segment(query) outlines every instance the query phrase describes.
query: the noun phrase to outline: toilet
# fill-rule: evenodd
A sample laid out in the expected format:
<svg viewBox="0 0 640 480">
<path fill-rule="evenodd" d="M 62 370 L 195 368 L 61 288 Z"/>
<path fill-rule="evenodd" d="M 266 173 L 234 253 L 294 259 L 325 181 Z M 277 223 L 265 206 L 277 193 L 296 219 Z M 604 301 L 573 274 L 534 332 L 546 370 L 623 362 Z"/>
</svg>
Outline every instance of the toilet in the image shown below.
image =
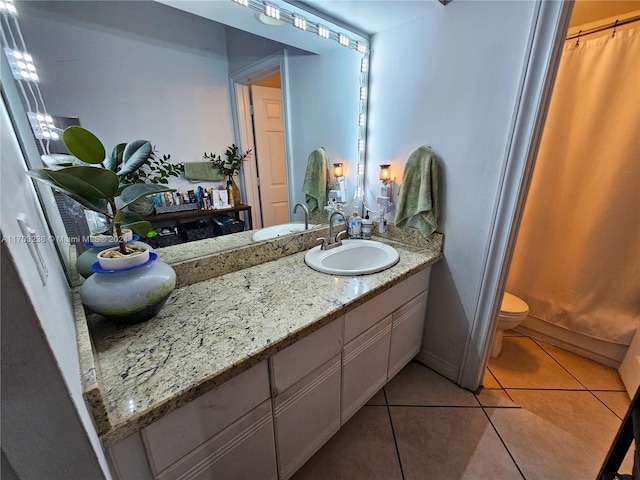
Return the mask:
<svg viewBox="0 0 640 480">
<path fill-rule="evenodd" d="M 515 328 L 528 316 L 529 308 L 526 302 L 512 294 L 505 292 L 502 300 L 496 333 L 494 339 L 491 352 L 491 358 L 495 358 L 501 353 L 504 330 Z"/>
</svg>

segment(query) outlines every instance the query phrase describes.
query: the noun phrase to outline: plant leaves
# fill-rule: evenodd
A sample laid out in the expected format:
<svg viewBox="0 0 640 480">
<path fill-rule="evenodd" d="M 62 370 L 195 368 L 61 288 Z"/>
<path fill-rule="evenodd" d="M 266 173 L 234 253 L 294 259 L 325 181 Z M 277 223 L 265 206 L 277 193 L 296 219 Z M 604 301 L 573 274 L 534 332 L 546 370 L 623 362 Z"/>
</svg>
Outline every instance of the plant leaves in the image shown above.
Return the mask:
<svg viewBox="0 0 640 480">
<path fill-rule="evenodd" d="M 122 208 L 143 197 L 157 193 L 174 191 L 176 190 L 156 184 L 134 184 L 126 187 L 121 193 L 120 198 L 123 204 Z"/>
<path fill-rule="evenodd" d="M 125 219 L 125 212 L 124 212 L 121 210 L 119 210 L 116 214 L 113 219 L 113 223 L 115 224 L 118 223 L 122 224 L 124 219 Z"/>
<path fill-rule="evenodd" d="M 83 166 L 77 166 L 56 170 L 50 170 L 44 169 L 47 174 L 51 178 L 59 185 L 68 190 L 82 197 L 112 199 L 116 194 L 119 184 L 119 180 L 116 174 L 108 169 Z"/>
<path fill-rule="evenodd" d="M 105 214 L 107 214 L 107 207 L 108 203 L 105 199 L 97 198 L 91 198 L 89 197 L 85 198 L 75 193 L 68 190 L 57 183 L 46 173 L 46 169 L 36 169 L 27 171 L 27 174 L 33 178 L 42 182 L 57 190 L 76 201 L 86 208 L 93 211 Z"/>
<path fill-rule="evenodd" d="M 120 177 L 131 173 L 135 171 L 147 161 L 152 152 L 152 147 L 151 143 L 145 140 L 136 140 L 126 145 L 123 153 L 122 162 L 122 166 L 118 174 Z"/>
<path fill-rule="evenodd" d="M 123 155 L 126 145 L 126 143 L 120 143 L 114 147 L 110 156 L 105 159 L 104 166 L 110 170 L 115 172 L 122 163 Z"/>
<path fill-rule="evenodd" d="M 142 238 L 146 238 L 147 235 L 151 229 L 151 223 L 147 221 L 138 221 L 140 222 L 129 223 L 125 225 Z"/>
<path fill-rule="evenodd" d="M 124 215 L 124 218 L 122 222 L 124 224 L 129 224 L 139 222 L 144 220 L 142 216 L 140 214 L 133 212 L 126 212 L 122 211 Z"/>
<path fill-rule="evenodd" d="M 63 131 L 63 140 L 68 150 L 79 159 L 86 163 L 93 164 L 100 164 L 105 160 L 106 152 L 104 147 L 100 140 L 91 132 L 79 126 L 71 126 Z"/>
</svg>

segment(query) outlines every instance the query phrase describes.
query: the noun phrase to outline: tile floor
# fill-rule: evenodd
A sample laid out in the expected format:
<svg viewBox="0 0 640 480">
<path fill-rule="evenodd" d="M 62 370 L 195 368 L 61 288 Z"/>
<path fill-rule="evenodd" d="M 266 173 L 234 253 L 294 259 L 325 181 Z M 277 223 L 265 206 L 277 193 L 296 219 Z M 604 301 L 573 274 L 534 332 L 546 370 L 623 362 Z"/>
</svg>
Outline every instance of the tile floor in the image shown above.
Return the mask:
<svg viewBox="0 0 640 480">
<path fill-rule="evenodd" d="M 590 480 L 595 479 L 630 402 L 617 371 L 548 344 L 508 331 L 500 357 L 491 360 L 484 381 L 484 389 L 475 394 L 461 388 L 419 363 L 411 362 L 364 407 L 310 460 L 294 476 L 295 480 L 317 479 L 382 480 L 406 479 L 445 480 L 525 479 L 530 480 Z M 630 474 L 632 465 L 630 453 L 620 472 Z"/>
</svg>

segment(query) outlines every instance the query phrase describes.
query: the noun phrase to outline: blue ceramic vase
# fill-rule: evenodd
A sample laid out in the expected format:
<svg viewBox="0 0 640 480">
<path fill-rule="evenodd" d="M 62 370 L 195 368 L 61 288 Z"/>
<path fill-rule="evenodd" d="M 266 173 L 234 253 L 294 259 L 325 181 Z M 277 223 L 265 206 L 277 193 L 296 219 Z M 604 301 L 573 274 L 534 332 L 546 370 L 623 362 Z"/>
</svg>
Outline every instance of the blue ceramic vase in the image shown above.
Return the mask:
<svg viewBox="0 0 640 480">
<path fill-rule="evenodd" d="M 92 266 L 94 273 L 83 284 L 80 290 L 80 295 L 83 305 L 93 312 L 97 313 L 120 323 L 132 324 L 146 321 L 156 316 L 175 287 L 176 281 L 176 276 L 172 267 L 165 263 L 158 260 L 157 256 L 154 252 L 150 252 L 148 261 L 140 265 L 120 270 L 103 270 L 97 262 Z"/>
</svg>

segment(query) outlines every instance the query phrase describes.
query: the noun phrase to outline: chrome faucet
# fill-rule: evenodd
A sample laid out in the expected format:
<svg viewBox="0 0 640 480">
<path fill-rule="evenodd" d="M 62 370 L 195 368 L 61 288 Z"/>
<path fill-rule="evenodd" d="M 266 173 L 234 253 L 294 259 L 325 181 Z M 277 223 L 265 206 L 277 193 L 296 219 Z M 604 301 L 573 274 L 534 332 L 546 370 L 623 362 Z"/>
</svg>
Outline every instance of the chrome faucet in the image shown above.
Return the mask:
<svg viewBox="0 0 640 480">
<path fill-rule="evenodd" d="M 329 231 L 328 238 L 320 238 L 317 240 L 322 241 L 321 250 L 328 250 L 342 245 L 341 238 L 340 238 L 342 234 L 346 234 L 347 232 L 346 228 L 348 224 L 348 219 L 345 214 L 341 211 L 335 211 L 330 214 L 329 220 Z M 336 215 L 340 215 L 343 217 L 345 224 L 345 229 L 334 236 L 333 233 L 333 229 L 334 225 L 333 220 Z"/>
<path fill-rule="evenodd" d="M 297 203 L 294 207 L 293 212 L 293 214 L 296 214 L 297 212 L 298 207 L 302 207 L 304 211 L 305 221 L 305 229 L 306 231 L 309 227 L 308 228 L 309 222 L 309 211 L 306 205 L 305 205 L 301 203 Z"/>
</svg>

